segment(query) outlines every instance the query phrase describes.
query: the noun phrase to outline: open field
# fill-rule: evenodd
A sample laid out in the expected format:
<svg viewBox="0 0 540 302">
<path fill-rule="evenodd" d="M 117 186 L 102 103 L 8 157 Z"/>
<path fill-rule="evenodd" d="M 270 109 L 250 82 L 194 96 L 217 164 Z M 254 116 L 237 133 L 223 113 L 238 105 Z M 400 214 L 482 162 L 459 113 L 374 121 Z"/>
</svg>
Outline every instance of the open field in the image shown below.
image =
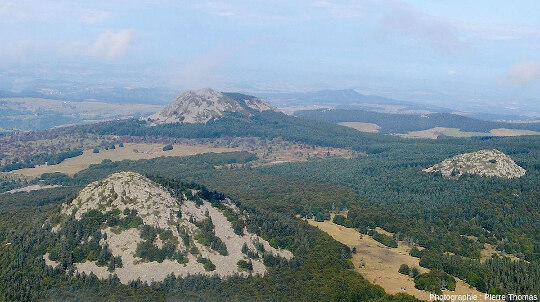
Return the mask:
<svg viewBox="0 0 540 302">
<path fill-rule="evenodd" d="M 14 173 L 35 177 L 39 176 L 43 173 L 60 172 L 70 175 L 87 168 L 90 164 L 97 164 L 106 159 L 114 161 L 148 159 L 163 156 L 186 156 L 211 152 L 221 152 L 244 151 L 255 153 L 259 159 L 251 164 L 257 166 L 300 161 L 306 161 L 312 158 L 324 158 L 330 156 L 338 156 L 346 159 L 364 154 L 348 149 L 329 147 L 323 147 L 285 141 L 280 138 L 262 139 L 251 137 L 199 139 L 138 138 L 130 137 L 83 135 L 63 135 L 59 134 L 51 137 L 31 136 L 20 135 L 13 138 L 9 136 L 0 138 L 0 167 L 19 157 L 22 161 L 40 154 L 54 154 L 74 150 L 85 150 L 83 155 L 67 159 L 56 165 L 44 165 L 12 171 Z M 167 151 L 162 151 L 163 146 L 173 144 L 173 150 Z M 101 152 L 97 153 L 92 152 L 95 147 Z M 109 148 L 113 145 L 117 146 L 115 150 Z M 125 147 L 118 147 L 122 141 Z"/>
<path fill-rule="evenodd" d="M 422 138 L 435 139 L 441 136 L 462 137 L 485 136 L 511 136 L 534 135 L 540 135 L 540 132 L 528 130 L 509 129 L 503 128 L 493 129 L 488 132 L 464 132 L 457 128 L 436 127 L 430 129 L 419 131 L 412 131 L 405 134 L 396 134 L 399 136 L 407 138 Z"/>
<path fill-rule="evenodd" d="M 38 177 L 45 173 L 61 172 L 71 176 L 78 172 L 87 168 L 92 164 L 98 164 L 106 159 L 114 161 L 149 159 L 164 156 L 180 157 L 212 152 L 216 153 L 240 151 L 246 151 L 254 153 L 258 156 L 259 160 L 254 162 L 253 166 L 269 165 L 288 162 L 305 161 L 311 158 L 320 158 L 328 156 L 336 156 L 348 158 L 361 154 L 351 150 L 338 148 L 313 146 L 288 142 L 279 140 L 264 142 L 256 140 L 252 142 L 249 138 L 227 142 L 222 140 L 214 141 L 202 141 L 198 143 L 192 140 L 188 140 L 184 143 L 173 144 L 173 150 L 163 151 L 164 143 L 125 143 L 123 147 L 108 150 L 100 149 L 98 153 L 93 153 L 93 149 L 84 150 L 83 155 L 67 159 L 56 165 L 44 165 L 11 171 L 11 173 L 34 177 Z"/>
<path fill-rule="evenodd" d="M 374 284 L 382 286 L 388 293 L 393 294 L 401 292 L 405 292 L 423 300 L 429 300 L 429 292 L 419 290 L 414 287 L 414 280 L 408 276 L 398 273 L 399 265 L 406 264 L 410 267 L 417 267 L 421 273 L 430 271 L 419 266 L 419 259 L 409 255 L 410 247 L 407 246 L 400 242 L 397 248 L 389 248 L 371 238 L 370 236 L 361 234 L 356 230 L 352 228 L 348 228 L 335 224 L 331 221 L 317 222 L 310 219 L 307 220 L 309 224 L 317 227 L 331 236 L 338 241 L 352 248 L 356 247 L 357 253 L 353 255 L 352 261 L 356 270 L 362 274 L 365 278 Z M 470 294 L 477 295 L 479 301 L 484 301 L 484 293 L 479 292 L 471 288 L 465 283 L 456 277 L 456 290 L 452 291 L 444 290 L 443 294 L 458 295 Z"/>
<path fill-rule="evenodd" d="M 120 142 L 117 136 L 105 136 L 78 134 L 62 134 L 46 136 L 42 136 L 40 132 L 30 132 L 13 135 L 7 135 L 0 138 L 0 165 L 4 165 L 11 162 L 13 159 L 18 158 L 24 160 L 38 154 L 55 154 L 75 150 L 79 150 L 92 149 L 96 147 L 103 148 Z"/>
<path fill-rule="evenodd" d="M 241 149 L 235 148 L 225 148 L 213 147 L 205 145 L 195 145 L 173 144 L 173 150 L 167 151 L 163 151 L 164 144 L 148 143 L 126 143 L 124 147 L 117 147 L 116 149 L 102 150 L 98 153 L 93 153 L 92 149 L 85 150 L 83 155 L 67 159 L 56 165 L 43 165 L 14 171 L 14 173 L 37 177 L 45 173 L 61 172 L 71 176 L 78 172 L 87 168 L 92 164 L 97 164 L 106 159 L 114 161 L 148 159 L 164 156 L 187 156 L 211 152 L 217 153 L 237 151 Z"/>
<path fill-rule="evenodd" d="M 94 122 L 104 120 L 142 116 L 147 116 L 160 110 L 163 106 L 144 104 L 116 104 L 90 100 L 86 101 L 74 102 L 63 100 L 59 100 L 39 98 L 0 98 L 0 127 L 30 130 L 45 129 L 57 126 Z"/>
<path fill-rule="evenodd" d="M 341 122 L 337 124 L 347 127 L 355 129 L 362 132 L 375 133 L 379 132 L 380 127 L 376 124 L 372 123 L 356 122 Z"/>
<path fill-rule="evenodd" d="M 48 189 L 52 188 L 61 187 L 58 185 L 43 185 L 35 184 L 37 185 L 32 185 L 16 189 L 11 190 L 0 194 L 7 194 L 12 193 L 10 194 L 21 192 L 28 192 L 38 190 Z"/>
</svg>

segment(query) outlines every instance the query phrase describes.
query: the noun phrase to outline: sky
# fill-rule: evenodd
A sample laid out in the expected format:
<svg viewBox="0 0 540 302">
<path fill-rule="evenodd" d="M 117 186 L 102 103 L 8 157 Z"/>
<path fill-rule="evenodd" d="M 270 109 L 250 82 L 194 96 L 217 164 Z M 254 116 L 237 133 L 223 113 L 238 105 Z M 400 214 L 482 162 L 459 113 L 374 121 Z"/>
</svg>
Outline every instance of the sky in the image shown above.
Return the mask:
<svg viewBox="0 0 540 302">
<path fill-rule="evenodd" d="M 173 1 L 112 0 L 108 1 L 0 0 L 0 89 L 24 89 L 30 82 L 45 86 L 54 83 L 76 83 L 80 85 L 106 85 L 126 87 L 163 87 L 180 90 L 210 87 L 223 90 L 262 91 L 298 91 L 352 88 L 364 93 L 381 95 L 400 99 L 444 104 L 450 102 L 494 104 L 507 107 L 527 105 L 540 108 L 540 1 L 459 0 L 447 1 L 416 0 L 296 1 L 291 0 Z"/>
</svg>

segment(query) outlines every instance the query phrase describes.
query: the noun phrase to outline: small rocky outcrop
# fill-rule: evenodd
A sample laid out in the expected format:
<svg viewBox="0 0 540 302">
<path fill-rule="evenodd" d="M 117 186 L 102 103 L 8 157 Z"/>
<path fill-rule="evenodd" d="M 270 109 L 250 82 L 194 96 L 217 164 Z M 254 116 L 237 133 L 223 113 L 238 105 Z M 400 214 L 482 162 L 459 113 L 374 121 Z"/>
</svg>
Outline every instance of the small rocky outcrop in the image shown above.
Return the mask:
<svg viewBox="0 0 540 302">
<path fill-rule="evenodd" d="M 461 154 L 445 160 L 429 168 L 423 169 L 424 172 L 440 172 L 444 177 L 453 178 L 458 178 L 465 174 L 478 175 L 488 177 L 513 178 L 518 178 L 523 176 L 527 171 L 518 165 L 509 156 L 498 150 L 492 149 L 490 150 L 482 150 L 470 153 Z"/>
</svg>

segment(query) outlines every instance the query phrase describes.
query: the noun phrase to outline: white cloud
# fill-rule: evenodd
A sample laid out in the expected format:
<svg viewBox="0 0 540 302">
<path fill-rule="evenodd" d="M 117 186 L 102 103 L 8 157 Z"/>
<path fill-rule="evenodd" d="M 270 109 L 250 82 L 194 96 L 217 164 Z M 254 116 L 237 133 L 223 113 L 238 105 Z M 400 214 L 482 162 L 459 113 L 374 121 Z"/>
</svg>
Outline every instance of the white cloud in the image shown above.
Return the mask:
<svg viewBox="0 0 540 302">
<path fill-rule="evenodd" d="M 522 85 L 530 83 L 536 80 L 540 80 L 540 61 L 523 61 L 517 63 L 510 67 L 508 71 L 506 76 L 506 80 L 511 83 L 518 84 L 522 84 Z"/>
<path fill-rule="evenodd" d="M 209 50 L 194 57 L 188 58 L 183 62 L 179 63 L 169 62 L 165 70 L 167 80 L 172 87 L 183 88 L 181 89 L 212 87 L 220 87 L 225 76 L 223 73 L 223 65 L 227 63 L 232 55 L 236 51 L 235 47 L 228 47 L 225 45 L 216 45 Z"/>
<path fill-rule="evenodd" d="M 59 48 L 59 53 L 64 56 L 70 57 L 89 56 L 98 59 L 114 60 L 123 57 L 135 41 L 135 31 L 131 29 L 125 29 L 117 32 L 107 31 L 100 34 L 97 38 L 71 41 L 63 45 Z"/>
<path fill-rule="evenodd" d="M 1 1 L 0 4 L 0 21 L 3 22 L 13 22 L 13 21 L 26 18 L 28 15 L 27 11 L 22 5 L 11 2 L 5 1 Z"/>
<path fill-rule="evenodd" d="M 115 59 L 123 56 L 132 44 L 134 42 L 135 30 L 122 30 L 117 32 L 108 31 L 103 33 L 99 35 L 97 39 L 90 47 L 87 53 L 95 57 L 103 57 L 107 59 Z"/>
<path fill-rule="evenodd" d="M 400 37 L 407 36 L 415 40 L 420 44 L 426 44 L 439 52 L 446 52 L 451 51 L 464 45 L 460 38 L 457 37 L 458 29 L 455 24 L 443 18 L 439 18 L 425 13 L 400 0 L 382 1 L 360 0 L 352 1 L 348 0 L 334 1 L 321 0 L 310 4 L 311 6 L 325 10 L 328 15 L 334 18 L 374 18 L 378 24 L 378 28 L 376 31 L 377 38 L 383 38 L 396 35 Z"/>
<path fill-rule="evenodd" d="M 319 1 L 311 4 L 312 6 L 320 8 L 327 9 L 331 17 L 338 18 L 350 18 L 363 16 L 365 13 L 365 9 L 363 5 L 360 4 L 364 1 L 356 1 L 352 3 L 342 4 L 334 2 L 324 1 Z"/>
<path fill-rule="evenodd" d="M 236 10 L 231 4 L 215 1 L 212 1 L 208 2 L 200 3 L 194 6 L 198 8 L 205 10 L 211 13 L 212 14 L 225 17 L 235 16 L 237 13 L 236 14 Z"/>
<path fill-rule="evenodd" d="M 86 24 L 96 24 L 101 23 L 105 21 L 110 18 L 112 14 L 110 12 L 106 11 L 92 10 L 87 10 L 89 11 L 85 11 L 81 12 L 81 21 Z"/>
<path fill-rule="evenodd" d="M 532 39 L 536 39 L 540 38 L 540 30 L 534 27 L 513 25 L 495 25 L 483 26 L 462 24 L 458 24 L 458 27 L 469 35 L 468 39 L 474 40 L 483 39 L 481 40 L 496 41 L 511 41 Z"/>
<path fill-rule="evenodd" d="M 458 31 L 455 25 L 443 19 L 432 16 L 424 13 L 406 5 L 401 2 L 395 1 L 397 4 L 388 10 L 381 19 L 381 24 L 379 29 L 380 33 L 384 35 L 392 33 L 404 34 L 408 35 L 420 43 L 424 43 L 428 45 L 438 52 L 445 53 L 449 52 L 464 46 L 464 42 L 456 36 Z"/>
<path fill-rule="evenodd" d="M 6 1 L 0 0 L 0 23 L 17 23 L 23 21 L 42 22 L 46 23 L 63 22 L 73 23 L 94 24 L 100 23 L 110 18 L 113 13 L 100 9 L 99 3 L 92 3 L 92 4 L 62 1 L 52 0 L 44 0 L 36 1 L 28 0 Z"/>
<path fill-rule="evenodd" d="M 0 41 L 0 45 L 3 45 L 0 48 L 0 62 L 2 65 L 7 64 L 24 64 L 28 63 L 32 61 L 36 52 L 40 49 L 40 45 L 32 40 L 24 40 L 13 43 L 14 42 L 4 42 Z"/>
</svg>

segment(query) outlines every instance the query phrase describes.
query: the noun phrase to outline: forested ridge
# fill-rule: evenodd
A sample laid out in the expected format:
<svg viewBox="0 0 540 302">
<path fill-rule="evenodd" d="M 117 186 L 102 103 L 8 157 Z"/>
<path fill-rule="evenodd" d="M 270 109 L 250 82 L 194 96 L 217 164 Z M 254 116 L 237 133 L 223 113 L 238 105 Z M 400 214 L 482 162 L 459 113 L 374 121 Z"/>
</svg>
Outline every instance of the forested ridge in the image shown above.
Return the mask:
<svg viewBox="0 0 540 302">
<path fill-rule="evenodd" d="M 538 202 L 540 183 L 540 153 L 536 138 L 506 138 L 489 141 L 445 139 L 446 149 L 429 148 L 428 153 L 425 146 L 419 145 L 417 149 L 389 152 L 351 160 L 335 159 L 304 163 L 293 163 L 261 168 L 266 173 L 293 176 L 308 180 L 342 185 L 354 190 L 361 203 L 348 204 L 348 222 L 363 232 L 378 226 L 395 234 L 395 238 L 428 249 L 416 255 L 421 258 L 421 265 L 429 268 L 440 269 L 461 278 L 481 291 L 513 290 L 525 293 L 538 292 L 539 288 L 540 237 L 538 231 L 540 227 L 540 206 Z M 480 146 L 496 147 L 513 157 L 527 172 L 522 178 L 510 180 L 469 176 L 454 180 L 445 178 L 438 174 L 434 175 L 423 173 L 421 169 L 449 156 Z M 484 243 L 489 243 L 499 251 L 512 254 L 526 261 L 514 262 L 496 258 L 484 262 L 479 259 Z"/>
<path fill-rule="evenodd" d="M 238 115 L 201 125 L 174 124 L 151 127 L 139 120 L 112 121 L 83 127 L 74 127 L 69 130 L 100 134 L 194 138 L 241 136 L 280 137 L 292 141 L 364 151 L 367 155 L 351 159 L 329 158 L 254 168 L 249 163 L 257 158 L 248 152 L 205 154 L 181 158 L 166 157 L 147 160 L 114 162 L 104 161 L 70 177 L 58 173 L 42 175 L 43 184 L 59 184 L 65 186 L 36 192 L 0 195 L 0 241 L 0 252 L 6 261 L 0 264 L 1 274 L 8 277 L 0 281 L 0 290 L 6 300 L 70 297 L 74 299 L 98 292 L 104 297 L 143 300 L 149 297 L 165 300 L 210 300 L 217 297 L 227 300 L 317 300 L 352 300 L 409 301 L 407 296 L 385 296 L 381 288 L 372 285 L 350 269 L 349 249 L 294 216 L 326 218 L 331 210 L 349 210 L 348 218 L 340 223 L 377 237 L 391 247 L 396 239 L 425 249 L 413 249 L 411 256 L 419 257 L 422 266 L 445 272 L 461 279 L 483 292 L 535 293 L 539 291 L 540 235 L 540 144 L 537 137 L 484 138 L 421 140 L 407 140 L 389 136 L 360 133 L 355 130 L 319 121 L 309 121 L 268 112 L 248 120 Z M 58 210 L 58 204 L 72 198 L 82 186 L 118 171 L 133 171 L 178 182 L 199 183 L 209 189 L 224 193 L 254 215 L 262 237 L 293 251 L 296 260 L 289 263 L 276 263 L 266 277 L 220 279 L 195 276 L 187 278 L 170 278 L 160 284 L 140 284 L 122 285 L 115 279 L 100 281 L 92 277 L 71 278 L 62 272 L 45 267 L 40 257 L 55 240 L 42 226 L 44 221 Z M 457 180 L 422 172 L 422 169 L 458 154 L 496 147 L 528 172 L 520 179 L 505 179 L 464 176 Z M 523 260 L 514 261 L 498 256 L 481 260 L 481 251 L 486 242 L 502 253 L 509 253 Z M 372 231 L 377 226 L 395 234 L 393 238 L 385 238 Z"/>
<path fill-rule="evenodd" d="M 253 179 L 238 182 L 220 175 L 220 171 L 241 172 L 236 170 L 216 170 L 212 166 L 229 162 L 249 161 L 253 158 L 245 152 L 223 154 L 207 154 L 179 159 L 171 158 L 161 158 L 153 160 L 112 162 L 95 165 L 71 178 L 61 177 L 57 175 L 45 175 L 44 180 L 56 183 L 60 181 L 68 187 L 50 189 L 39 192 L 18 193 L 2 196 L 1 220 L 0 231 L 2 244 L 0 248 L 0 254 L 4 260 L 0 263 L 0 274 L 5 277 L 0 280 L 0 291 L 4 300 L 65 300 L 88 299 L 98 301 L 120 300 L 195 301 L 234 300 L 242 301 L 265 300 L 294 301 L 417 301 L 407 295 L 387 296 L 381 287 L 372 285 L 351 269 L 350 250 L 327 235 L 293 216 L 295 209 L 281 200 L 283 187 L 273 185 L 275 177 L 261 183 L 251 183 Z M 145 284 L 137 281 L 124 286 L 114 277 L 107 280 L 98 280 L 95 276 L 77 275 L 73 278 L 62 269 L 55 269 L 45 266 L 42 256 L 49 248 L 54 247 L 58 237 L 47 228 L 43 228 L 44 222 L 59 211 L 59 204 L 72 199 L 81 187 L 92 181 L 117 170 L 131 170 L 171 177 L 185 181 L 206 180 L 205 183 L 212 184 L 211 180 L 220 179 L 226 182 L 219 185 L 213 184 L 211 188 L 235 188 L 231 195 L 244 211 L 249 211 L 250 220 L 246 222 L 247 227 L 279 246 L 292 250 L 295 256 L 291 262 L 276 261 L 270 258 L 264 260 L 271 267 L 266 277 L 234 277 L 222 280 L 215 277 L 192 276 L 185 278 L 170 277 L 161 283 Z M 313 192 L 311 196 L 304 196 L 301 191 L 292 192 L 290 198 L 303 197 L 307 205 L 316 196 L 322 196 L 328 187 L 315 185 L 307 186 Z M 297 183 L 287 186 L 296 190 L 305 190 Z M 70 261 L 63 264 L 70 272 Z M 343 197 L 336 189 L 337 198 Z M 264 203 L 266 207 L 257 207 Z M 267 194 L 260 193 L 268 190 Z"/>
<path fill-rule="evenodd" d="M 448 113 L 414 114 L 397 114 L 348 109 L 320 109 L 316 110 L 306 110 L 296 111 L 294 114 L 299 117 L 305 119 L 323 121 L 332 123 L 349 122 L 354 122 L 375 123 L 381 127 L 380 132 L 385 134 L 392 133 L 406 133 L 410 131 L 417 131 L 437 127 L 459 128 L 463 131 L 474 132 L 488 132 L 492 129 L 501 128 L 540 131 L 540 123 L 513 123 L 481 120 L 460 115 Z"/>
</svg>

